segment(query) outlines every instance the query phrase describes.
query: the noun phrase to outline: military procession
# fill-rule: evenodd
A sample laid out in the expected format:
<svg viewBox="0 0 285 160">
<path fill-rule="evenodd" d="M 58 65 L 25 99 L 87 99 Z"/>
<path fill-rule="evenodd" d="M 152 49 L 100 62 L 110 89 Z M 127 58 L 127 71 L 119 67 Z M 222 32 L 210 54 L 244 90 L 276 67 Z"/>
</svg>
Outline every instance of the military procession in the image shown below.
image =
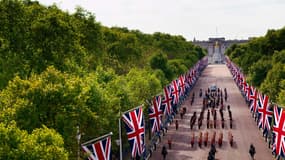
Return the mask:
<svg viewBox="0 0 285 160">
<path fill-rule="evenodd" d="M 215 78 L 208 80 L 202 76 L 194 88 L 190 92 L 185 100 L 178 109 L 176 114 L 173 115 L 172 120 L 176 123 L 167 123 L 169 131 L 165 136 L 162 136 L 163 139 L 167 139 L 167 143 L 163 141 L 155 145 L 161 146 L 167 146 L 166 144 L 168 143 L 166 159 L 173 159 L 176 157 L 182 157 L 182 159 L 206 159 L 210 160 L 219 159 L 249 159 L 253 157 L 263 157 L 260 159 L 271 159 L 274 157 L 268 149 L 265 143 L 255 138 L 256 136 L 248 136 L 253 134 L 252 129 L 244 129 L 246 125 L 252 125 L 246 128 L 255 128 L 253 124 L 244 123 L 245 120 L 251 117 L 239 118 L 247 109 L 248 101 L 242 101 L 244 92 L 240 92 L 239 87 L 234 84 L 230 76 L 228 76 L 231 84 L 220 82 Z M 162 148 L 159 147 L 154 150 L 150 159 L 162 159 Z M 252 118 L 258 118 L 254 113 Z M 254 132 L 258 133 L 258 128 Z M 240 134 L 242 133 L 249 133 L 247 134 Z M 179 156 L 176 154 L 180 153 Z M 244 111 L 239 111 L 243 109 Z"/>
<path fill-rule="evenodd" d="M 215 159 L 215 155 L 217 151 L 215 147 L 218 145 L 220 149 L 225 142 L 227 141 L 223 139 L 224 133 L 222 130 L 226 128 L 231 129 L 233 128 L 233 120 L 231 108 L 229 103 L 226 108 L 224 102 L 227 102 L 228 98 L 227 88 L 220 88 L 214 84 L 206 88 L 202 89 L 201 87 L 199 90 L 199 97 L 195 97 L 195 93 L 194 90 L 190 96 L 190 102 L 187 106 L 187 103 L 179 109 L 180 120 L 174 113 L 173 119 L 175 119 L 175 130 L 179 132 L 179 125 L 182 121 L 186 121 L 189 116 L 185 117 L 185 113 L 186 114 L 190 115 L 189 124 L 190 131 L 189 132 L 190 137 L 189 141 L 189 145 L 193 150 L 196 145 L 200 148 L 210 147 L 208 159 Z M 231 131 L 228 131 L 228 142 L 229 146 L 233 147 L 234 143 L 233 135 Z M 168 142 L 168 150 L 172 150 L 173 141 L 169 137 Z M 162 154 L 163 159 L 167 159 L 167 157 L 164 150 L 167 150 L 165 146 L 163 146 L 161 154 Z M 192 111 L 191 107 L 196 103 L 193 102 L 197 102 L 199 104 L 203 104 L 199 107 Z M 228 116 L 226 119 L 223 115 L 226 110 L 228 112 Z M 204 114 L 206 111 L 206 117 L 204 120 Z M 205 125 L 203 127 L 203 120 Z M 225 123 L 229 123 L 226 125 Z M 217 110 L 219 113 L 218 115 Z M 171 125 L 171 123 L 168 124 Z"/>
</svg>

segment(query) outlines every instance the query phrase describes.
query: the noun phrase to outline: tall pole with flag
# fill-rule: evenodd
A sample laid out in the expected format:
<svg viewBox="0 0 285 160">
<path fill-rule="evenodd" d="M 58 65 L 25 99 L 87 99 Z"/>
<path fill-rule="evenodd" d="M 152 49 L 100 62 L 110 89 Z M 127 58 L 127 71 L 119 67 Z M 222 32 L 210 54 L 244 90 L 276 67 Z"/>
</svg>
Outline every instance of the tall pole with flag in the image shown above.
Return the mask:
<svg viewBox="0 0 285 160">
<path fill-rule="evenodd" d="M 80 160 L 80 143 L 81 135 L 79 125 L 77 127 L 77 136 L 76 134 L 77 143 L 78 147 L 77 145 L 78 148 L 77 153 L 77 160 Z"/>
<path fill-rule="evenodd" d="M 119 132 L 119 137 L 118 141 L 116 140 L 117 145 L 119 145 L 119 160 L 120 160 L 124 159 L 122 157 L 122 138 L 121 123 L 121 115 L 122 117 L 121 108 L 121 98 L 120 96 L 119 103 L 119 116 L 118 120 Z"/>
<path fill-rule="evenodd" d="M 128 139 L 129 142 L 131 147 L 131 154 L 132 158 L 140 158 L 144 155 L 145 149 L 145 140 L 144 142 L 145 136 L 145 131 L 144 124 L 143 111 L 142 106 L 140 106 L 130 110 L 123 113 L 122 118 L 123 122 L 124 122 Z"/>
<path fill-rule="evenodd" d="M 149 133 L 148 139 L 151 140 L 151 127 L 149 126 L 151 126 L 149 118 L 147 122 L 148 128 L 148 135 Z M 151 106 L 150 100 L 146 100 L 146 104 L 149 106 Z"/>
<path fill-rule="evenodd" d="M 122 160 L 122 141 L 121 128 L 121 109 L 120 112 L 120 116 L 118 120 L 119 120 L 119 142 L 120 154 L 119 152 L 120 156 L 120 160 Z"/>
</svg>

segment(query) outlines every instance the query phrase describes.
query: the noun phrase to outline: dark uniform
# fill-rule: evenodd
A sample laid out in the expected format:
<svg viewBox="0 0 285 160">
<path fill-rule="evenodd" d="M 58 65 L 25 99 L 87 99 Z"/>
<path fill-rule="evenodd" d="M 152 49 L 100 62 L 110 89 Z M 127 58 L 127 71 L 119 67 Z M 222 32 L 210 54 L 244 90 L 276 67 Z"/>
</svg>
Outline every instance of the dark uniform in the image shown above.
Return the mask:
<svg viewBox="0 0 285 160">
<path fill-rule="evenodd" d="M 175 122 L 176 130 L 178 130 L 178 125 L 179 127 L 178 121 L 177 119 Z"/>
<path fill-rule="evenodd" d="M 217 151 L 214 145 L 212 143 L 211 148 L 208 156 L 208 160 L 215 160 L 215 154 Z"/>
<path fill-rule="evenodd" d="M 167 151 L 166 147 L 164 146 L 163 146 L 161 154 L 163 155 L 163 159 L 165 160 L 166 159 Z"/>
<path fill-rule="evenodd" d="M 254 160 L 254 156 L 256 152 L 255 150 L 255 146 L 254 148 L 253 144 L 250 145 L 249 153 L 252 159 Z"/>
</svg>

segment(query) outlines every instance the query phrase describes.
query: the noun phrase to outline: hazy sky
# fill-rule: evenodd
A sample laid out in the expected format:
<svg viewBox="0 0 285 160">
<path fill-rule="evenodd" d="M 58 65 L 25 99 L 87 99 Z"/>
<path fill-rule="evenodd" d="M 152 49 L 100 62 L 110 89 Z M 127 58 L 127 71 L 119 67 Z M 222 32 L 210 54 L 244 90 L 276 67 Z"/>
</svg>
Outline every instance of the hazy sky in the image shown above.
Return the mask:
<svg viewBox="0 0 285 160">
<path fill-rule="evenodd" d="M 96 20 L 105 26 L 113 26 L 126 27 L 130 29 L 137 29 L 145 33 L 161 32 L 184 36 L 189 40 L 193 40 L 194 36 L 198 40 L 204 40 L 210 37 L 220 37 L 224 36 L 227 39 L 246 39 L 249 37 L 264 35 L 268 29 L 278 29 L 285 26 L 285 0 L 71 0 L 39 0 L 39 2 L 45 5 L 50 5 L 54 3 L 60 8 L 71 13 L 73 13 L 76 6 L 80 6 L 85 9 L 91 12 L 96 16 Z"/>
</svg>

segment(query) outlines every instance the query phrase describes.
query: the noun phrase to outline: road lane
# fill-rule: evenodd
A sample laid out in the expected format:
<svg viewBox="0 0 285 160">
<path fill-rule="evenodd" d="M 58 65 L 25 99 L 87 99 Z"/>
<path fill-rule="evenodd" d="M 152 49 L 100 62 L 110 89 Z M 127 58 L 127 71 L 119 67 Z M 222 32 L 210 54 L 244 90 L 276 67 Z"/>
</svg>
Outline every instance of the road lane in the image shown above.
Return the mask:
<svg viewBox="0 0 285 160">
<path fill-rule="evenodd" d="M 214 131 L 217 133 L 216 140 L 217 141 L 219 133 L 223 132 L 223 144 L 221 148 L 216 144 L 217 151 L 216 155 L 216 159 L 223 160 L 245 160 L 250 159 L 249 152 L 249 147 L 252 142 L 256 149 L 256 153 L 255 160 L 268 160 L 272 159 L 271 150 L 267 148 L 267 145 L 262 136 L 262 134 L 259 130 L 253 118 L 252 118 L 248 108 L 226 65 L 209 65 L 204 71 L 187 99 L 182 105 L 182 107 L 187 107 L 187 112 L 182 120 L 178 114 L 174 119 L 179 121 L 179 127 L 177 131 L 175 129 L 175 125 L 173 122 L 169 127 L 169 132 L 162 138 L 162 142 L 158 145 L 151 158 L 153 160 L 157 160 L 162 159 L 161 152 L 162 145 L 166 145 L 168 149 L 167 141 L 170 137 L 172 140 L 172 149 L 168 151 L 167 160 L 186 160 L 190 159 L 197 160 L 205 160 L 207 159 L 210 148 L 209 142 L 207 147 L 203 146 L 199 149 L 198 142 L 199 131 L 203 133 L 209 132 L 209 141 Z M 193 130 L 190 130 L 190 118 L 196 110 L 198 118 L 202 107 L 202 98 L 199 98 L 199 91 L 202 87 L 204 95 L 204 90 L 213 84 L 215 84 L 220 88 L 227 88 L 228 96 L 228 101 L 223 103 L 225 106 L 230 105 L 231 107 L 233 119 L 233 128 L 230 129 L 228 112 L 224 110 L 225 123 L 225 127 L 223 130 L 220 123 L 220 115 L 217 110 L 217 118 L 219 123 L 216 129 L 207 129 L 206 124 L 206 120 L 207 112 L 205 112 L 204 117 L 203 124 L 200 130 L 198 129 L 197 122 L 196 123 Z M 234 143 L 233 147 L 230 146 L 228 138 L 228 134 L 229 130 L 233 135 Z M 190 143 L 192 133 L 195 133 L 195 144 L 192 149 Z M 193 104 L 191 107 L 190 102 L 193 92 L 195 92 L 195 99 Z"/>
</svg>

